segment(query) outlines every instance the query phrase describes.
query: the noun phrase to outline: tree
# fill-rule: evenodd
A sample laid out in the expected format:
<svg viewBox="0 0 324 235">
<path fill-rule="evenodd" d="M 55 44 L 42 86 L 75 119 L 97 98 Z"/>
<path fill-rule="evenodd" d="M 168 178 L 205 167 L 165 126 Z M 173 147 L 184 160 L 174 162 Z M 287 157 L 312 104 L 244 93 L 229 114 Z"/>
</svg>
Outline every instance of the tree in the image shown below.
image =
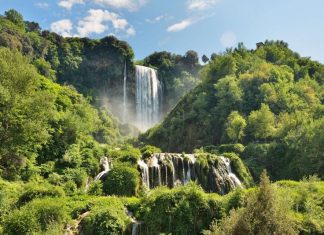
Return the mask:
<svg viewBox="0 0 324 235">
<path fill-rule="evenodd" d="M 239 235 L 243 234 L 250 235 L 264 235 L 286 234 L 288 235 L 297 234 L 295 226 L 291 219 L 287 215 L 285 206 L 288 204 L 279 201 L 276 191 L 273 186 L 272 186 L 265 170 L 264 170 L 260 177 L 260 184 L 258 190 L 247 198 L 247 204 L 245 208 L 235 209 L 231 211 L 230 215 L 221 220 L 219 223 L 212 224 L 211 231 L 207 231 L 204 235 Z"/>
<path fill-rule="evenodd" d="M 192 50 L 188 50 L 190 51 L 187 51 L 184 57 L 184 61 L 186 65 L 190 68 L 194 68 L 198 63 L 199 62 L 199 58 L 197 52 Z"/>
<path fill-rule="evenodd" d="M 11 9 L 5 12 L 5 17 L 9 20 L 13 22 L 15 24 L 21 27 L 24 27 L 24 23 L 22 15 L 20 13 L 13 9 Z"/>
<path fill-rule="evenodd" d="M 257 139 L 262 139 L 264 140 L 268 138 L 273 136 L 275 132 L 275 117 L 273 113 L 271 111 L 268 105 L 264 104 L 261 104 L 261 108 L 259 110 L 251 112 L 248 118 L 248 128 L 251 134 Z"/>
<path fill-rule="evenodd" d="M 205 64 L 206 63 L 209 61 L 209 58 L 205 55 L 202 56 L 202 60 Z"/>
<path fill-rule="evenodd" d="M 236 143 L 240 140 L 241 140 L 244 135 L 244 130 L 247 124 L 246 123 L 245 119 L 236 111 L 232 111 L 230 115 L 228 116 L 227 120 L 226 129 L 226 133 L 229 138 L 234 142 Z"/>
<path fill-rule="evenodd" d="M 38 89 L 42 78 L 36 71 L 34 67 L 28 63 L 27 59 L 17 52 L 13 52 L 7 49 L 0 49 L 0 140 L 0 165 L 7 167 L 9 174 L 14 173 L 13 169 L 18 169 L 25 165 L 27 158 L 31 159 L 37 152 L 47 141 L 49 137 L 49 130 L 48 121 L 53 110 L 53 97 L 49 92 Z"/>
</svg>

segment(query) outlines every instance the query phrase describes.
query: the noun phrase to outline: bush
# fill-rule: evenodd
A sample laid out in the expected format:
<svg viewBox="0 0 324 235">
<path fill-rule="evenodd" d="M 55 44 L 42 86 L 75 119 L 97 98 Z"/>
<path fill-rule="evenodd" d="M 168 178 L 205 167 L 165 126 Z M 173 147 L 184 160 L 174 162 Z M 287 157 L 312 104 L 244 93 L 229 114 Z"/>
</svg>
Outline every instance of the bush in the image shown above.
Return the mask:
<svg viewBox="0 0 324 235">
<path fill-rule="evenodd" d="M 3 228 L 4 234 L 13 235 L 18 235 L 16 234 L 23 235 L 32 234 L 33 232 L 37 232 L 41 229 L 35 216 L 33 211 L 29 210 L 14 210 L 9 216 L 5 218 L 3 225 Z"/>
<path fill-rule="evenodd" d="M 138 191 L 140 182 L 138 170 L 134 168 L 122 166 L 118 166 L 114 168 L 108 173 L 108 174 L 104 183 L 104 192 L 109 195 L 131 196 L 136 195 Z"/>
<path fill-rule="evenodd" d="M 63 188 L 66 194 L 70 196 L 76 193 L 77 191 L 77 187 L 74 181 L 70 180 L 68 181 L 64 184 Z"/>
<path fill-rule="evenodd" d="M 67 168 L 69 169 L 64 170 L 64 177 L 66 181 L 73 180 L 76 185 L 79 188 L 81 188 L 85 186 L 87 179 L 87 175 L 84 169 L 83 168 L 75 169 Z"/>
<path fill-rule="evenodd" d="M 48 184 L 43 184 L 29 183 L 26 187 L 25 192 L 19 197 L 18 204 L 20 206 L 29 202 L 33 200 L 33 199 L 47 197 L 63 197 L 65 194 L 62 188 Z"/>
<path fill-rule="evenodd" d="M 129 163 L 132 165 L 137 164 L 137 163 L 141 156 L 141 153 L 139 149 L 131 147 L 132 146 L 126 146 L 120 150 L 114 150 L 109 153 L 109 156 L 116 161 L 124 163 Z"/>
<path fill-rule="evenodd" d="M 36 200 L 20 208 L 20 210 L 16 210 L 11 214 L 5 218 L 4 223 L 4 234 L 13 235 L 20 234 L 18 235 L 29 234 L 34 234 L 39 232 L 48 230 L 54 223 L 62 226 L 68 217 L 64 207 L 60 200 L 42 199 L 40 200 Z"/>
<path fill-rule="evenodd" d="M 101 196 L 103 192 L 103 185 L 101 181 L 99 180 L 94 180 L 96 181 L 92 181 L 89 186 L 88 193 L 90 195 Z"/>
<path fill-rule="evenodd" d="M 115 198 L 108 198 L 108 202 L 95 205 L 91 210 L 90 214 L 83 219 L 82 224 L 82 230 L 83 234 L 88 235 L 96 234 L 97 235 L 104 235 L 108 234 L 115 235 L 124 234 L 125 231 L 130 222 L 129 218 L 125 212 L 125 208 L 121 202 L 121 201 Z"/>
<path fill-rule="evenodd" d="M 218 149 L 220 153 L 231 152 L 238 154 L 244 153 L 243 152 L 245 148 L 242 144 L 223 144 L 218 147 Z"/>
<path fill-rule="evenodd" d="M 45 199 L 43 200 L 36 200 L 26 206 L 26 209 L 35 211 L 35 215 L 42 231 L 46 231 L 53 223 L 62 224 L 68 218 L 67 215 L 66 210 L 64 206 L 61 201 L 57 200 L 51 200 Z"/>
<path fill-rule="evenodd" d="M 199 234 L 203 228 L 206 228 L 209 224 L 217 215 L 220 216 L 222 206 L 217 200 L 209 199 L 200 186 L 190 182 L 188 185 L 175 188 L 171 190 L 164 188 L 159 188 L 152 190 L 149 196 L 143 199 L 140 214 L 140 219 L 144 222 L 145 230 L 150 234 L 156 234 L 160 233 L 171 234 Z M 213 212 L 211 208 L 216 209 Z"/>
<path fill-rule="evenodd" d="M 142 156 L 144 159 L 148 158 L 154 153 L 158 153 L 162 152 L 161 149 L 151 145 L 147 145 L 142 148 L 140 150 L 142 154 Z"/>
</svg>

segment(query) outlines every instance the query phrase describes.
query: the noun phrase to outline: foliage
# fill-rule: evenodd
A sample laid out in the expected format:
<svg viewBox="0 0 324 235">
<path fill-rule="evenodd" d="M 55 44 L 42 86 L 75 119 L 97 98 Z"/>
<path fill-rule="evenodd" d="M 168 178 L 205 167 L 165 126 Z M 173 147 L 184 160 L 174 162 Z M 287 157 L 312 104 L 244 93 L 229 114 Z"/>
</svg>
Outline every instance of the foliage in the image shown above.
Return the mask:
<svg viewBox="0 0 324 235">
<path fill-rule="evenodd" d="M 240 142 L 247 147 L 241 155 L 251 169 L 252 174 L 257 177 L 263 168 L 267 168 L 270 176 L 274 179 L 292 178 L 297 180 L 309 174 L 317 174 L 323 178 L 323 146 L 319 144 L 322 139 L 323 125 L 323 117 L 322 91 L 324 72 L 324 65 L 301 56 L 289 49 L 287 44 L 281 41 L 266 41 L 263 45 L 255 50 L 248 50 L 240 43 L 237 48 L 229 49 L 225 53 L 213 55 L 210 62 L 203 67 L 200 72 L 201 83 L 183 97 L 162 123 L 139 136 L 139 142 L 159 147 L 164 152 L 191 152 L 195 149 L 205 148 L 209 146 L 217 146 Z M 263 151 L 255 151 L 250 155 L 253 145 Z"/>
<path fill-rule="evenodd" d="M 222 204 L 216 200 L 213 204 L 205 195 L 202 189 L 193 183 L 188 184 L 190 185 L 169 190 L 162 188 L 155 189 L 148 197 L 142 200 L 141 207 L 140 217 L 144 222 L 146 231 L 150 234 L 155 234 L 157 230 L 161 233 L 184 234 L 198 234 L 202 228 L 204 228 L 211 221 L 214 216 L 220 216 L 221 210 L 217 205 Z M 215 211 L 211 209 L 216 209 Z"/>
<path fill-rule="evenodd" d="M 36 200 L 29 204 L 28 204 L 20 209 L 15 211 L 11 214 L 6 217 L 4 223 L 4 234 L 30 234 L 42 231 L 46 231 L 49 226 L 53 223 L 61 223 L 65 221 L 67 217 L 66 211 L 63 209 L 62 201 L 42 200 Z"/>
<path fill-rule="evenodd" d="M 277 197 L 276 192 L 271 185 L 268 177 L 265 171 L 261 174 L 260 181 L 260 187 L 257 192 L 248 199 L 246 207 L 241 209 L 231 211 L 230 215 L 224 218 L 220 223 L 216 223 L 212 225 L 212 232 L 206 233 L 204 234 L 277 234 L 296 234 L 297 232 L 294 224 L 285 212 Z"/>
<path fill-rule="evenodd" d="M 226 129 L 226 133 L 229 139 L 236 143 L 240 140 L 241 140 L 244 135 L 244 130 L 246 126 L 247 125 L 245 119 L 236 111 L 232 111 L 234 112 L 231 112 L 227 119 Z"/>
<path fill-rule="evenodd" d="M 103 189 L 106 194 L 111 195 L 130 196 L 137 195 L 137 194 L 139 187 L 140 180 L 139 179 L 139 173 L 137 169 L 125 166 L 120 165 L 115 167 L 108 173 L 106 178 L 104 182 Z"/>
<path fill-rule="evenodd" d="M 96 180 L 92 182 L 91 182 L 89 186 L 89 188 L 87 192 L 89 195 L 100 196 L 103 194 L 103 185 L 101 181 L 100 180 Z"/>
<path fill-rule="evenodd" d="M 142 156 L 144 159 L 147 158 L 151 157 L 152 154 L 156 153 L 160 153 L 161 151 L 162 150 L 154 146 L 148 145 L 147 145 L 145 146 L 140 149 Z"/>
<path fill-rule="evenodd" d="M 24 187 L 25 187 L 24 191 L 20 196 L 18 200 L 18 205 L 22 205 L 27 203 L 34 199 L 38 198 L 49 197 L 62 197 L 64 196 L 64 192 L 61 187 L 54 186 L 47 184 L 43 184 L 35 183 L 31 182 L 31 183 L 25 185 Z"/>
<path fill-rule="evenodd" d="M 118 148 L 110 151 L 109 154 L 110 158 L 118 164 L 119 163 L 123 165 L 123 164 L 127 164 L 130 166 L 136 166 L 137 163 L 141 156 L 141 154 L 140 150 L 129 145 L 125 145 L 121 147 L 123 148 Z"/>
<path fill-rule="evenodd" d="M 159 80 L 162 82 L 162 86 L 164 91 L 163 106 L 163 110 L 166 112 L 170 111 L 184 95 L 192 89 L 199 83 L 198 72 L 200 68 L 198 56 L 196 51 L 188 50 L 184 56 L 174 54 L 164 51 L 159 52 L 155 52 L 143 59 L 143 65 L 151 67 L 158 69 L 159 76 Z"/>
<path fill-rule="evenodd" d="M 86 235 L 97 234 L 99 235 L 110 234 L 114 235 L 123 234 L 127 227 L 130 222 L 130 220 L 125 213 L 125 209 L 122 203 L 116 198 L 110 198 L 106 204 L 102 204 L 94 206 L 91 210 L 90 215 L 85 217 L 84 221 L 82 221 L 82 226 L 83 230 L 82 232 Z"/>
</svg>

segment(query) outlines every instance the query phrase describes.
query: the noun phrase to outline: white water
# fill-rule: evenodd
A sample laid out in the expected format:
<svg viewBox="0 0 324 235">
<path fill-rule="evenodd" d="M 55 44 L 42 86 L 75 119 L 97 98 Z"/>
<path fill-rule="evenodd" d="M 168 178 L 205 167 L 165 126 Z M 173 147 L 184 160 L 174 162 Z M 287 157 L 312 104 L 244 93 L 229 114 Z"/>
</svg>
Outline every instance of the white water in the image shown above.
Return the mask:
<svg viewBox="0 0 324 235">
<path fill-rule="evenodd" d="M 207 185 L 207 190 L 224 194 L 237 187 L 242 188 L 242 184 L 236 175 L 232 171 L 230 163 L 230 159 L 220 156 L 221 164 L 211 163 L 210 168 L 213 172 L 203 173 L 202 171 L 196 172 L 201 166 L 196 162 L 196 158 L 194 154 L 184 154 L 186 155 L 167 153 L 157 153 L 145 160 L 138 160 L 138 167 L 141 173 L 142 184 L 151 189 L 161 185 L 166 185 L 172 188 L 178 185 L 184 185 L 192 181 L 199 181 L 200 177 L 196 174 L 203 174 L 208 177 L 212 177 L 210 182 L 214 182 Z"/>
<path fill-rule="evenodd" d="M 142 177 L 141 175 L 142 179 L 142 183 L 149 189 L 150 188 L 149 177 L 148 165 L 142 160 L 139 160 L 138 163 L 138 165 L 141 171 Z"/>
<path fill-rule="evenodd" d="M 98 174 L 95 178 L 96 180 L 100 180 L 104 175 L 110 171 L 109 159 L 107 157 L 103 157 L 100 161 L 101 165 L 103 166 L 104 170 Z"/>
<path fill-rule="evenodd" d="M 232 171 L 230 164 L 230 160 L 229 159 L 222 156 L 220 157 L 225 164 L 227 168 L 228 173 L 231 180 L 234 185 L 237 186 L 241 187 L 241 183 L 239 179 L 237 177 Z"/>
<path fill-rule="evenodd" d="M 140 222 L 135 221 L 132 226 L 132 235 L 137 235 L 139 234 L 138 230 L 140 229 L 138 229 L 141 224 Z"/>
<path fill-rule="evenodd" d="M 154 69 L 148 67 L 136 65 L 136 108 L 137 124 L 138 128 L 142 131 L 146 130 L 154 125 L 159 122 L 161 114 L 162 91 L 162 87 L 157 75 L 157 71 Z"/>
<path fill-rule="evenodd" d="M 126 90 L 127 86 L 127 75 L 126 60 L 125 62 L 124 68 L 124 72 L 123 89 L 123 116 L 122 120 L 124 124 L 125 123 L 127 122 L 127 88 Z"/>
</svg>

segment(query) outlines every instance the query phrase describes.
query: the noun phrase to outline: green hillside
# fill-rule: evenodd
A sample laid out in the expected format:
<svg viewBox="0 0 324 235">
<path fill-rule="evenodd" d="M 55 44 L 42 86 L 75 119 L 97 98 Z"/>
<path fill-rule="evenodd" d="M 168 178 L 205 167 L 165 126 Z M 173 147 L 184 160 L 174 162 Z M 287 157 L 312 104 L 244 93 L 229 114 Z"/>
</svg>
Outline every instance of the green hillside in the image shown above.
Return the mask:
<svg viewBox="0 0 324 235">
<path fill-rule="evenodd" d="M 221 152 L 225 149 L 234 148 L 233 144 L 243 144 L 239 151 L 241 156 L 251 169 L 255 176 L 259 175 L 261 168 L 267 168 L 274 179 L 287 178 L 299 179 L 305 175 L 317 173 L 322 178 L 324 173 L 323 138 L 324 123 L 323 114 L 323 95 L 324 65 L 301 56 L 289 49 L 286 43 L 279 41 L 266 41 L 261 47 L 255 50 L 248 50 L 241 44 L 236 48 L 227 50 L 224 54 L 214 55 L 213 59 L 200 72 L 202 83 L 182 99 L 161 124 L 153 128 L 139 137 L 140 141 L 160 147 L 163 151 L 185 151 L 189 152 L 199 148 Z"/>
</svg>

